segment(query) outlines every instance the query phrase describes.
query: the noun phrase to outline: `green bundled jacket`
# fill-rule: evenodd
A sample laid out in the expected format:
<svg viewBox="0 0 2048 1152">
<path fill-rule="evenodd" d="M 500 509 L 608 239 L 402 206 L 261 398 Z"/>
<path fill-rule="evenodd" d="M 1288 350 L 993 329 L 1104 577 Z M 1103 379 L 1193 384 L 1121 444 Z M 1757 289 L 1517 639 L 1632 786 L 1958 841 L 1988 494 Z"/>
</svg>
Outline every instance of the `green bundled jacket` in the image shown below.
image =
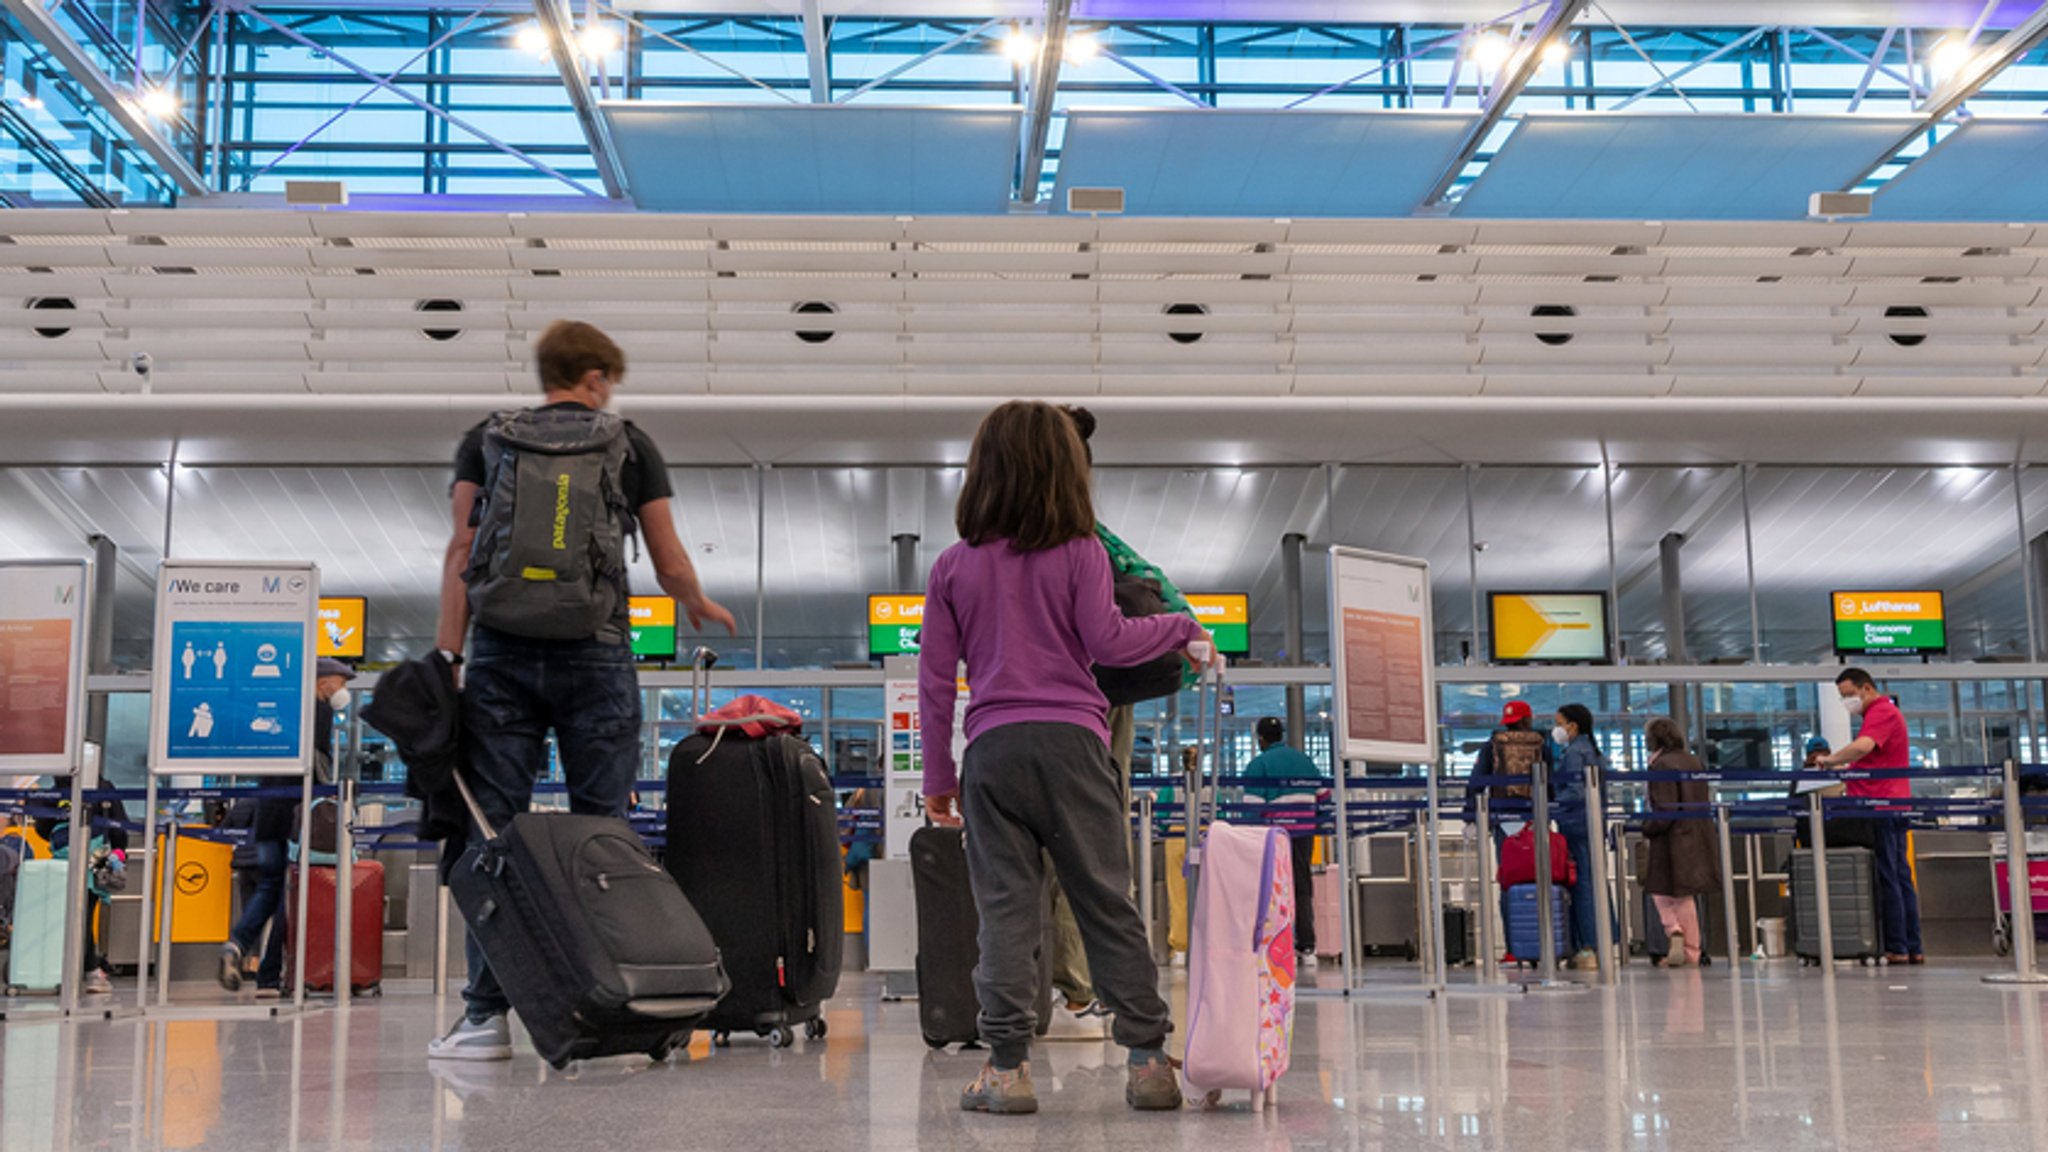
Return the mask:
<svg viewBox="0 0 2048 1152">
<path fill-rule="evenodd" d="M 1105 525 L 1098 522 L 1094 531 L 1106 550 L 1114 573 L 1123 576 L 1136 576 L 1156 581 L 1161 590 L 1163 598 L 1171 612 L 1193 617 L 1194 613 L 1184 595 L 1163 571 L 1140 555 Z M 1191 667 L 1184 673 L 1183 688 L 1193 688 L 1199 681 L 1199 673 Z"/>
</svg>

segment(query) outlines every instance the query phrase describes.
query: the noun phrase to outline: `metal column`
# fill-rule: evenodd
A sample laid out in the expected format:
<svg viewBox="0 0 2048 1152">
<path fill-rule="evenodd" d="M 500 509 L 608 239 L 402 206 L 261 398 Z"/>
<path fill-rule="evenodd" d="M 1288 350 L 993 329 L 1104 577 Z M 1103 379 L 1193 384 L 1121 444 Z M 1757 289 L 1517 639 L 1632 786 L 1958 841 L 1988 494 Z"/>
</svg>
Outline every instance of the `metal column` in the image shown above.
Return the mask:
<svg viewBox="0 0 2048 1152">
<path fill-rule="evenodd" d="M 1303 582 L 1302 560 L 1306 537 L 1299 533 L 1288 533 L 1282 536 L 1281 546 L 1286 666 L 1301 667 L 1304 627 Z M 1287 737 L 1296 749 L 1305 750 L 1305 685 L 1291 682 L 1285 689 Z"/>
<path fill-rule="evenodd" d="M 912 533 L 899 533 L 892 538 L 893 552 L 893 588 L 900 594 L 917 594 L 923 590 L 923 575 L 919 564 L 921 537 Z"/>
<path fill-rule="evenodd" d="M 1682 549 L 1686 538 L 1682 533 L 1671 532 L 1664 535 L 1659 543 L 1662 617 L 1666 640 L 1667 659 L 1671 664 L 1684 665 L 1690 663 L 1686 634 L 1686 619 L 1682 582 Z M 1683 731 L 1691 732 L 1689 701 L 1682 685 L 1668 685 L 1672 717 Z"/>
</svg>

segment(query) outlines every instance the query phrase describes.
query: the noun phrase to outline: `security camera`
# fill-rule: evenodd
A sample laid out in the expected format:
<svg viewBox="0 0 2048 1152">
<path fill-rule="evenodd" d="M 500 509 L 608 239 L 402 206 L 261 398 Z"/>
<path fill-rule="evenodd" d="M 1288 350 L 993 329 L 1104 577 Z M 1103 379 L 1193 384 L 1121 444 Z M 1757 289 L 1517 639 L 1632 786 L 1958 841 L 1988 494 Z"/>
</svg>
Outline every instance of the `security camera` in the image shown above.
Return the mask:
<svg viewBox="0 0 2048 1152">
<path fill-rule="evenodd" d="M 135 374 L 146 379 L 150 378 L 153 373 L 153 357 L 146 353 L 135 353 L 131 360 L 131 367 Z"/>
</svg>

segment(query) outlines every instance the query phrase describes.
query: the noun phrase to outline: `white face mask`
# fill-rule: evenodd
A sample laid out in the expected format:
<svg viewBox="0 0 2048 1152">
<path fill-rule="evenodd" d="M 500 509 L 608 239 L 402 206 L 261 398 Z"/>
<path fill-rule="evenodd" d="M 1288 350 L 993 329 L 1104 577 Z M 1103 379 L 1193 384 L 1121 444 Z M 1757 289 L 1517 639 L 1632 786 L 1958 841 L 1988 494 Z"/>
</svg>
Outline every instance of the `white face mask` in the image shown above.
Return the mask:
<svg viewBox="0 0 2048 1152">
<path fill-rule="evenodd" d="M 339 712 L 346 710 L 351 703 L 352 694 L 346 686 L 335 691 L 328 699 L 330 706 L 334 711 Z"/>
<path fill-rule="evenodd" d="M 1861 716 L 1865 710 L 1865 703 L 1860 696 L 1850 696 L 1842 698 L 1844 706 L 1850 716 L 1857 717 Z"/>
<path fill-rule="evenodd" d="M 1560 745 L 1568 745 L 1572 738 L 1569 729 L 1561 725 L 1553 728 L 1552 737 L 1554 742 Z"/>
</svg>

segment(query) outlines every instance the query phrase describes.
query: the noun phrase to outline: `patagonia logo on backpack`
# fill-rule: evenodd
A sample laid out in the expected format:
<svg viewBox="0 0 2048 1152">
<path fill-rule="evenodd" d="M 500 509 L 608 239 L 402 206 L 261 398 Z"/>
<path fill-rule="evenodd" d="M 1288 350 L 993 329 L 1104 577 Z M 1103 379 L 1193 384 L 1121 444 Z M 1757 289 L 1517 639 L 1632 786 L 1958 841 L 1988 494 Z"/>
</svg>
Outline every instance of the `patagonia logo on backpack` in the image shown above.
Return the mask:
<svg viewBox="0 0 2048 1152">
<path fill-rule="evenodd" d="M 472 613 L 478 623 L 511 634 L 543 639 L 599 639 L 625 642 L 627 604 L 625 540 L 633 525 L 621 479 L 631 446 L 623 419 L 608 413 L 566 407 L 507 413 L 493 417 L 484 430 L 486 479 L 473 520 L 477 531 L 466 576 Z"/>
</svg>

